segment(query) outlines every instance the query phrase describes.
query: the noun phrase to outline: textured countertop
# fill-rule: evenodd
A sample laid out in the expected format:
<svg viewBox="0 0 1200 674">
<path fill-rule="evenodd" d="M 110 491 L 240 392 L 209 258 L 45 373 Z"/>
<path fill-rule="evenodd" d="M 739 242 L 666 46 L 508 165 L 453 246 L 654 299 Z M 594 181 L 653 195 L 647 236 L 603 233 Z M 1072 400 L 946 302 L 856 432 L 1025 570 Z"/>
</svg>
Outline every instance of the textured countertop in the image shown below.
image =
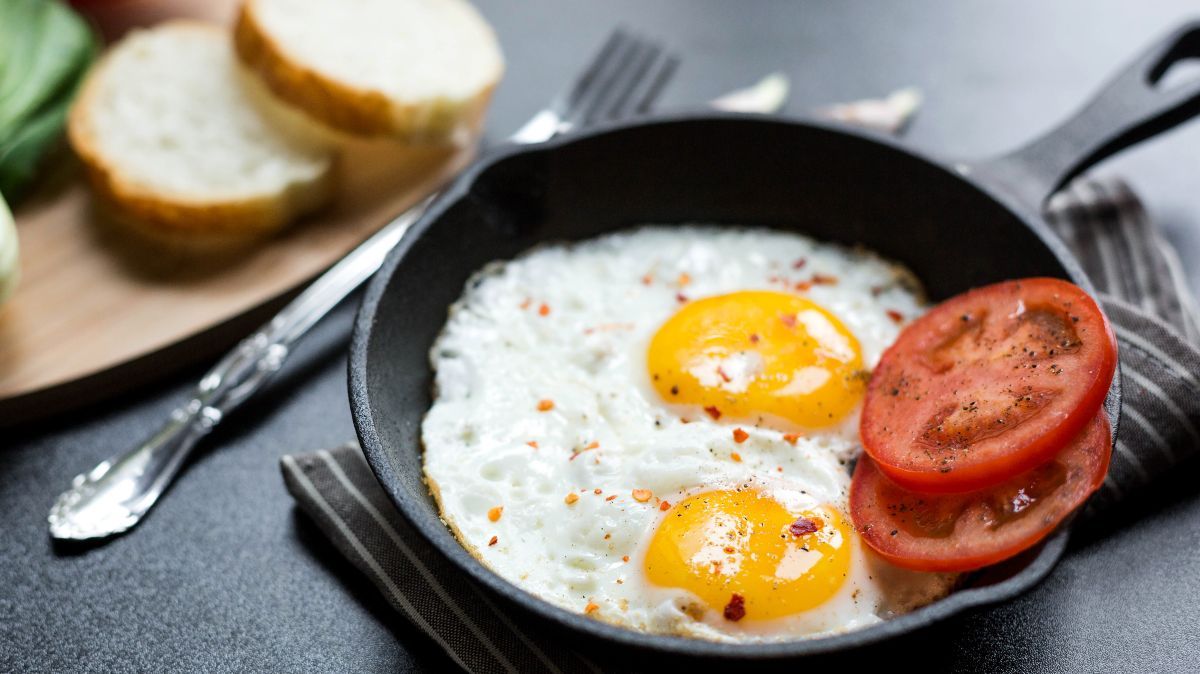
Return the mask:
<svg viewBox="0 0 1200 674">
<path fill-rule="evenodd" d="M 449 662 L 389 608 L 296 511 L 283 487 L 277 466 L 280 455 L 343 442 L 353 436 L 346 396 L 344 353 L 354 307 L 350 303 L 321 325 L 275 385 L 222 427 L 161 504 L 136 532 L 97 549 L 72 550 L 53 547 L 44 525 L 47 509 L 72 476 L 146 435 L 181 398 L 199 372 L 189 370 L 120 400 L 19 431 L 0 431 L 0 671 L 440 671 Z M 1082 102 L 1101 80 L 1155 37 L 1189 16 L 1189 2 L 871 2 L 835 3 L 630 0 L 591 2 L 479 0 L 498 31 L 510 64 L 488 123 L 491 137 L 502 138 L 572 76 L 617 22 L 672 43 L 685 59 L 660 107 L 690 106 L 779 69 L 792 79 L 791 111 L 918 86 L 927 97 L 906 141 L 943 157 L 976 157 L 999 153 L 1042 131 Z M 1200 622 L 1200 499 L 1195 462 L 1181 468 L 1178 479 L 1130 507 L 1106 535 L 1082 535 L 1046 582 L 1017 601 L 968 615 L 928 632 L 889 645 L 887 662 L 965 671 L 1195 671 L 1200 645 L 1193 637 Z M 1200 252 L 1200 123 L 1192 123 L 1132 150 L 1098 169 L 1127 176 L 1189 264 Z M 1191 284 L 1200 289 L 1200 271 L 1190 264 Z"/>
</svg>

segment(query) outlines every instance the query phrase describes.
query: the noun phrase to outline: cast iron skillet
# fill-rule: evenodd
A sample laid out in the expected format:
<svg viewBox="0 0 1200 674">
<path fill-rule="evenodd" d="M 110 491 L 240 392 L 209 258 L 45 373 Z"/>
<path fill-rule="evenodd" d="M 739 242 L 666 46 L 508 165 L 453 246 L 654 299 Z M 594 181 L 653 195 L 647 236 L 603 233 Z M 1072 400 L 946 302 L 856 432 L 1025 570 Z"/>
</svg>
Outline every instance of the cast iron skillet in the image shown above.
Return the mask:
<svg viewBox="0 0 1200 674">
<path fill-rule="evenodd" d="M 1064 525 L 1040 547 L 972 578 L 967 587 L 932 605 L 864 630 L 821 639 L 768 644 L 721 644 L 628 631 L 554 607 L 501 579 L 468 554 L 444 525 L 422 478 L 420 424 L 430 402 L 432 376 L 427 353 L 470 274 L 491 260 L 510 258 L 539 243 L 583 239 L 642 223 L 723 223 L 771 227 L 847 244 L 861 244 L 910 266 L 936 301 L 979 285 L 1012 278 L 1046 275 L 1067 278 L 1090 290 L 1091 285 L 1073 258 L 1037 215 L 1044 198 L 1081 171 L 1104 157 L 1200 113 L 1200 81 L 1162 90 L 1155 85 L 1173 62 L 1200 54 L 1200 21 L 1170 34 L 1109 83 L 1092 102 L 1059 127 L 1006 157 L 975 163 L 942 163 L 878 136 L 815 121 L 723 114 L 683 114 L 609 126 L 576 134 L 533 148 L 504 147 L 468 169 L 394 250 L 368 288 L 356 322 L 349 367 L 353 418 L 367 459 L 391 500 L 432 546 L 510 607 L 587 645 L 619 644 L 671 656 L 791 657 L 856 647 L 920 628 L 974 606 L 1010 599 L 1041 581 L 1062 554 L 1069 532 Z M 1119 413 L 1119 376 L 1105 404 L 1115 431 Z"/>
</svg>

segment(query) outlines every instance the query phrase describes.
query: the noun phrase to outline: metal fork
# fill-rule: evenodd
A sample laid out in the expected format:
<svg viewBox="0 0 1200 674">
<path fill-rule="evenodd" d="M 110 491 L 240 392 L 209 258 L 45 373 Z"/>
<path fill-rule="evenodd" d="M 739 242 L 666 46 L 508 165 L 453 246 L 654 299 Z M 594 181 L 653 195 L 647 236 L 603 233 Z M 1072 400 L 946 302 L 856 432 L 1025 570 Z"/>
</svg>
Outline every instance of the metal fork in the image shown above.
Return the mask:
<svg viewBox="0 0 1200 674">
<path fill-rule="evenodd" d="M 71 488 L 58 497 L 48 517 L 52 537 L 67 540 L 85 540 L 123 533 L 135 525 L 157 501 L 199 441 L 277 373 L 289 357 L 293 343 L 379 269 L 386 256 L 424 212 L 436 194 L 405 211 L 329 269 L 260 329 L 242 341 L 201 379 L 190 400 L 175 410 L 159 431 L 128 453 L 110 458 L 73 480 Z M 645 112 L 672 74 L 679 61 L 658 44 L 618 28 L 570 88 L 534 116 L 510 138 L 511 142 L 525 144 L 542 142 L 581 126 Z"/>
</svg>

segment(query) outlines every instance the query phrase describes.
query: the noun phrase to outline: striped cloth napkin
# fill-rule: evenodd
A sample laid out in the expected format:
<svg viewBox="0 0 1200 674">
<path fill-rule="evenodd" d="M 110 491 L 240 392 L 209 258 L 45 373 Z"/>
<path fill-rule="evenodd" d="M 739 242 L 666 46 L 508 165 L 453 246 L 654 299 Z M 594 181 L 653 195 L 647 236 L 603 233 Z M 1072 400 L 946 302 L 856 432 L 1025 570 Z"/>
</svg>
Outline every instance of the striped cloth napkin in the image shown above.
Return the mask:
<svg viewBox="0 0 1200 674">
<path fill-rule="evenodd" d="M 1048 203 L 1047 219 L 1076 253 L 1101 294 L 1102 302 L 1116 330 L 1120 348 L 1123 391 L 1122 419 L 1109 476 L 1082 516 L 1092 525 L 1103 520 L 1097 516 L 1165 474 L 1180 460 L 1200 450 L 1200 352 L 1193 346 L 1199 333 L 1195 306 L 1174 250 L 1149 219 L 1132 190 L 1122 181 L 1079 179 Z M 521 629 L 478 588 L 438 554 L 401 518 L 375 479 L 356 444 L 282 458 L 282 470 L 288 490 L 339 551 L 377 586 L 396 610 L 443 648 L 453 661 L 469 672 L 515 671 L 540 672 L 602 671 L 599 666 L 551 639 Z"/>
</svg>

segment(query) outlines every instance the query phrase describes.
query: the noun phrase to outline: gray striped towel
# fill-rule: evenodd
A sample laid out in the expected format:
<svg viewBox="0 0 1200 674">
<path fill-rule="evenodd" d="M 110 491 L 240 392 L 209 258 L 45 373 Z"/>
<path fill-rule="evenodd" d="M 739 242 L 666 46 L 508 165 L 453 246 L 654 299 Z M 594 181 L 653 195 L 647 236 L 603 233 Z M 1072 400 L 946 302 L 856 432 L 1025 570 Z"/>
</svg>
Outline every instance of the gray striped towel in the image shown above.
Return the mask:
<svg viewBox="0 0 1200 674">
<path fill-rule="evenodd" d="M 1198 333 L 1194 303 L 1173 250 L 1148 218 L 1135 196 L 1122 181 L 1082 179 L 1049 202 L 1047 216 L 1053 227 L 1075 250 L 1099 291 L 1120 343 L 1124 395 L 1123 416 L 1109 476 L 1082 516 L 1091 524 L 1103 521 L 1097 517 L 1170 471 L 1181 460 L 1200 451 L 1200 354 L 1193 345 Z M 511 671 L 544 672 L 600 671 L 596 665 L 545 636 L 523 630 L 425 542 L 396 511 L 373 476 L 357 446 L 283 457 L 282 466 L 286 487 L 337 549 L 372 581 L 401 615 L 435 641 L 462 669 L 473 672 Z"/>
</svg>

